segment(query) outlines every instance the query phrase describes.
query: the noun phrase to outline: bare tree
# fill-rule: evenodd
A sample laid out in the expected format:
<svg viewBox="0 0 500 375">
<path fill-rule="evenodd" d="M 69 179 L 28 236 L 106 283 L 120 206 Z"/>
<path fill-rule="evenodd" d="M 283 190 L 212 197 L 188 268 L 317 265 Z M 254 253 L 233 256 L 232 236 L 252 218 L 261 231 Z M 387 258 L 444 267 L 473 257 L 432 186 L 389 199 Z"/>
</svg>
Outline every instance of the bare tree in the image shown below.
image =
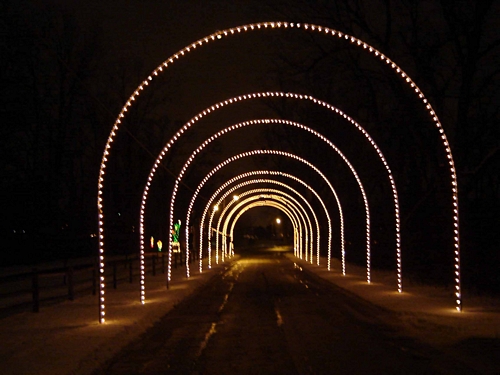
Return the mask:
<svg viewBox="0 0 500 375">
<path fill-rule="evenodd" d="M 334 28 L 357 37 L 373 45 L 402 66 L 425 92 L 436 109 L 451 142 L 460 184 L 462 244 L 466 269 L 465 279 L 483 286 L 489 278 L 495 280 L 492 264 L 498 265 L 500 260 L 495 249 L 500 242 L 497 231 L 481 229 L 499 227 L 500 196 L 499 175 L 500 166 L 499 81 L 500 32 L 496 23 L 500 14 L 499 1 L 389 1 L 340 0 L 296 2 L 293 8 L 274 1 L 273 11 L 282 19 L 314 23 Z M 281 58 L 275 69 L 283 86 L 307 92 L 338 105 L 362 123 L 374 136 L 389 160 L 402 196 L 404 228 L 403 239 L 411 254 L 422 253 L 421 248 L 433 246 L 420 242 L 423 235 L 444 246 L 452 235 L 439 232 L 440 222 L 447 220 L 444 212 L 449 210 L 450 202 L 445 191 L 449 185 L 446 175 L 446 161 L 432 125 L 405 87 L 395 80 L 389 70 L 378 67 L 357 50 L 313 36 L 302 37 L 308 54 L 291 54 L 286 41 L 281 43 Z M 377 191 L 380 177 L 364 177 L 372 191 Z M 360 164 L 369 159 L 363 150 L 356 149 L 355 162 Z M 418 260 L 422 265 L 438 252 L 424 250 L 425 258 Z M 489 269 L 488 275 L 479 281 L 475 268 Z M 376 194 L 370 201 L 381 207 Z M 290 109 L 279 108 L 282 114 L 290 115 Z M 416 222 L 426 222 L 433 225 L 421 226 Z"/>
</svg>

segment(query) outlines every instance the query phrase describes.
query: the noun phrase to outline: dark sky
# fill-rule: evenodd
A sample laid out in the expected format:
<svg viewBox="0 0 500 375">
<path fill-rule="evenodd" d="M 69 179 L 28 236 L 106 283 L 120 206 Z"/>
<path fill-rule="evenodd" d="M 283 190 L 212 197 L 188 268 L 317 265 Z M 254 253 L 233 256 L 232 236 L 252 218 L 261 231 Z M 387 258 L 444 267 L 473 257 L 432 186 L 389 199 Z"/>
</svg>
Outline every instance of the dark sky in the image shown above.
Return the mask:
<svg viewBox="0 0 500 375">
<path fill-rule="evenodd" d="M 90 25 L 96 23 L 101 26 L 107 44 L 118 54 L 135 59 L 142 59 L 150 71 L 174 53 L 196 40 L 219 30 L 244 24 L 272 20 L 264 3 L 257 1 L 202 1 L 198 0 L 176 1 L 151 1 L 133 0 L 124 1 L 81 0 L 68 2 L 60 0 L 59 4 L 75 14 L 85 24 Z M 201 74 L 193 69 L 188 70 L 190 74 L 182 76 L 182 83 L 177 82 L 175 93 L 177 103 L 185 103 L 202 93 L 192 93 L 199 84 Z M 269 209 L 252 209 L 242 220 L 250 220 L 248 224 L 267 223 Z M 170 115 L 186 120 L 196 114 L 196 110 L 181 111 L 188 106 L 177 104 L 177 108 L 170 109 Z M 233 49 L 229 57 L 225 57 L 224 61 L 217 60 L 217 64 L 231 63 L 230 58 L 236 59 L 233 54 L 247 54 L 252 45 L 247 42 L 248 46 L 240 51 Z M 229 81 L 219 82 L 214 79 L 208 81 L 207 86 L 218 87 L 223 91 L 234 82 Z M 251 63 L 244 74 L 255 74 L 255 63 Z M 256 90 L 234 87 L 233 92 L 244 93 Z M 216 62 L 209 59 L 205 66 Z M 208 103 L 213 104 L 215 99 L 210 98 Z M 227 98 L 228 94 L 222 94 L 221 99 Z M 229 65 L 222 69 L 235 68 Z M 257 81 L 257 77 L 246 81 Z M 240 61 L 247 61 L 244 56 Z M 237 68 L 241 70 L 241 63 Z M 238 85 L 235 79 L 234 86 Z"/>
<path fill-rule="evenodd" d="M 142 61 L 147 72 L 151 71 L 173 54 L 193 42 L 216 31 L 249 23 L 272 20 L 274 16 L 269 16 L 269 10 L 265 4 L 259 1 L 247 0 L 235 2 L 227 1 L 198 1 L 194 0 L 182 1 L 108 1 L 92 0 L 88 1 L 57 1 L 61 6 L 66 7 L 87 25 L 98 24 L 102 29 L 106 47 L 118 55 L 136 61 Z M 190 102 L 195 97 L 207 97 L 204 103 L 196 107 L 197 111 L 216 100 L 229 98 L 231 93 L 240 94 L 257 90 L 256 86 L 242 86 L 260 81 L 259 71 L 256 67 L 263 67 L 267 62 L 257 55 L 252 55 L 254 44 L 259 42 L 246 39 L 242 41 L 232 41 L 232 43 L 244 43 L 244 48 L 234 48 L 234 45 L 208 48 L 207 56 L 200 57 L 198 65 L 188 67 L 184 61 L 180 68 L 186 70 L 181 74 L 172 74 L 171 83 L 176 101 L 182 103 Z M 185 109 L 183 104 L 169 109 L 171 118 L 187 120 L 197 112 Z M 241 80 L 219 79 L 220 74 L 211 70 L 213 66 L 218 66 L 219 72 L 230 72 L 232 76 L 239 76 Z M 216 99 L 210 92 L 197 92 L 203 90 L 221 91 L 227 92 Z"/>
<path fill-rule="evenodd" d="M 136 55 L 140 54 L 147 59 L 157 63 L 174 52 L 184 47 L 189 43 L 217 30 L 235 26 L 246 23 L 267 20 L 264 8 L 260 7 L 261 2 L 244 0 L 236 2 L 229 1 L 195 0 L 172 1 L 130 0 L 125 1 L 101 0 L 80 0 L 71 2 L 63 1 L 58 2 L 72 11 L 89 24 L 96 20 L 102 26 L 103 30 L 115 48 L 121 52 Z"/>
</svg>

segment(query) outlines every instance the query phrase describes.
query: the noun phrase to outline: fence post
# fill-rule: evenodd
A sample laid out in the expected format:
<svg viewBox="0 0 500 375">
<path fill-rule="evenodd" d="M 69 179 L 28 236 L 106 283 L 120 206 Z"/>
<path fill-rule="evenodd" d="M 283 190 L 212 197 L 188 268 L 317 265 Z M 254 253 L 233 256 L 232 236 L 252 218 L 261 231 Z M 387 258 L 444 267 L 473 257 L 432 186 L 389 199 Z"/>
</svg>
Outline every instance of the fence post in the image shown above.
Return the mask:
<svg viewBox="0 0 500 375">
<path fill-rule="evenodd" d="M 165 274 L 165 263 L 164 259 L 164 255 L 163 251 L 161 256 L 162 266 L 162 274 Z"/>
<path fill-rule="evenodd" d="M 68 291 L 68 299 L 71 301 L 75 300 L 74 299 L 74 293 L 73 274 L 73 269 L 74 268 L 70 267 L 67 269 L 67 273 Z"/>
<path fill-rule="evenodd" d="M 39 312 L 39 306 L 40 302 L 39 295 L 39 278 L 38 271 L 35 267 L 32 271 L 33 272 L 32 277 L 32 286 L 33 306 L 33 312 Z"/>
<path fill-rule="evenodd" d="M 117 289 L 117 269 L 116 262 L 117 261 L 113 262 L 113 288 L 116 289 Z"/>
</svg>

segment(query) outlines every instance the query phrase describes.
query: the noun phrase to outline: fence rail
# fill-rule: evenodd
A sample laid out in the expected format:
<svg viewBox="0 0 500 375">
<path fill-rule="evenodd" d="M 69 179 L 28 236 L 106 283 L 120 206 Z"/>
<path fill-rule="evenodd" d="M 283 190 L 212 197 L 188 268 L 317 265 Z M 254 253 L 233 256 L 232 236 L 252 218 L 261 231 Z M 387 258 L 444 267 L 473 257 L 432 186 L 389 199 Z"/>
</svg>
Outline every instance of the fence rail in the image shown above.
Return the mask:
<svg viewBox="0 0 500 375">
<path fill-rule="evenodd" d="M 97 293 L 97 282 L 98 268 L 94 258 L 74 260 L 71 264 L 67 261 L 49 265 L 41 265 L 32 269 L 16 270 L 2 270 L 3 276 L 0 276 L 0 318 L 19 312 L 29 310 L 36 312 L 40 312 L 40 307 L 66 300 L 72 301 L 78 296 Z M 117 289 L 119 284 L 126 282 L 130 283 L 139 282 L 140 269 L 138 256 L 117 256 L 109 259 L 106 263 L 106 286 Z M 166 273 L 167 254 L 163 253 L 147 253 L 146 258 L 146 272 L 154 276 Z M 173 261 L 173 267 L 183 266 L 182 257 L 176 255 Z M 193 257 L 192 262 L 197 259 Z"/>
</svg>

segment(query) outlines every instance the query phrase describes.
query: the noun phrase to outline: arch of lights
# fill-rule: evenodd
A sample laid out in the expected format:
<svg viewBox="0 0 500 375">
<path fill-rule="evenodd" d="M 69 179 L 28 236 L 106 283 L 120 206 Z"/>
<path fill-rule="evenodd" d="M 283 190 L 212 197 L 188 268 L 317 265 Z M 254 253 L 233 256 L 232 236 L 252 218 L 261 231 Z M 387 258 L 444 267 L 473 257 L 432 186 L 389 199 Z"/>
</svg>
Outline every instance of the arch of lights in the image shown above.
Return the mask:
<svg viewBox="0 0 500 375">
<path fill-rule="evenodd" d="M 206 146 L 219 137 L 231 131 L 253 125 L 266 124 L 280 124 L 294 127 L 307 131 L 320 139 L 330 146 L 341 158 L 348 167 L 353 175 L 360 189 L 365 207 L 366 244 L 366 266 L 367 282 L 371 283 L 371 265 L 370 232 L 370 217 L 368 201 L 364 188 L 356 171 L 352 165 L 342 152 L 328 139 L 318 132 L 302 124 L 293 121 L 278 119 L 257 119 L 238 123 L 223 129 L 213 135 L 202 143 L 190 156 L 182 168 L 175 182 L 172 195 L 170 210 L 169 233 L 173 231 L 174 215 L 174 211 L 173 202 L 175 201 L 180 182 L 193 160 Z"/>
<path fill-rule="evenodd" d="M 450 145 L 440 121 L 433 108 L 417 85 L 400 66 L 375 48 L 362 40 L 334 29 L 313 24 L 279 21 L 277 22 L 262 22 L 239 26 L 219 31 L 201 38 L 180 50 L 156 67 L 146 79 L 142 81 L 123 106 L 110 132 L 105 145 L 101 161 L 98 179 L 97 194 L 98 225 L 99 239 L 98 245 L 99 255 L 99 323 L 105 323 L 105 310 L 104 243 L 103 222 L 104 218 L 103 205 L 103 187 L 108 156 L 116 134 L 126 113 L 136 99 L 155 77 L 159 75 L 177 60 L 200 47 L 234 35 L 266 29 L 294 29 L 317 33 L 338 38 L 338 40 L 347 42 L 368 52 L 385 64 L 412 89 L 431 117 L 439 133 L 448 162 L 451 181 L 453 212 L 454 249 L 455 261 L 455 281 L 456 309 L 462 311 L 461 303 L 462 299 L 461 292 L 460 257 L 459 220 L 458 187 L 456 171 Z"/>
<path fill-rule="evenodd" d="M 218 223 L 216 228 L 218 233 L 224 216 L 227 211 L 234 205 L 236 206 L 227 216 L 224 222 L 222 233 L 227 235 L 227 226 L 231 218 L 238 209 L 252 200 L 259 199 L 278 199 L 278 197 L 291 207 L 296 214 L 298 219 L 302 219 L 304 225 L 305 241 L 305 246 L 302 248 L 302 241 L 300 244 L 300 249 L 305 248 L 306 260 L 307 262 L 308 258 L 309 238 L 311 238 L 311 247 L 313 243 L 312 239 L 314 234 L 310 218 L 307 212 L 301 204 L 294 198 L 288 194 L 276 189 L 261 188 L 259 189 L 253 189 L 240 194 L 238 202 L 234 201 L 230 202 L 224 209 L 219 218 Z M 222 250 L 221 249 L 222 254 L 227 251 L 224 240 Z M 246 199 L 241 199 L 251 194 L 252 196 Z M 218 246 L 216 248 L 216 260 L 217 258 Z M 300 258 L 302 259 L 302 251 L 299 253 L 301 254 Z M 314 251 L 311 249 L 311 253 Z"/>
<path fill-rule="evenodd" d="M 214 134 L 203 142 L 190 156 L 182 168 L 175 182 L 172 194 L 170 208 L 169 233 L 173 231 L 174 213 L 174 204 L 179 186 L 182 178 L 195 157 L 208 145 L 217 138 L 231 131 L 252 125 L 265 124 L 283 124 L 296 127 L 300 129 L 307 130 L 311 133 L 329 144 L 342 158 L 350 168 L 356 179 L 361 189 L 365 205 L 367 228 L 367 237 L 368 241 L 367 252 L 367 260 L 369 260 L 369 240 L 370 236 L 369 231 L 369 213 L 366 195 L 359 179 L 354 169 L 342 153 L 329 141 L 319 133 L 301 124 L 291 121 L 276 119 L 257 119 L 238 123 L 223 129 Z M 189 276 L 189 266 L 186 264 L 186 270 Z M 370 273 L 368 268 L 367 274 L 368 281 L 370 281 L 369 277 Z M 171 250 L 171 240 L 169 243 L 169 253 Z M 216 252 L 216 261 L 218 261 L 218 252 Z M 189 254 L 189 248 L 185 253 Z M 188 262 L 188 258 L 186 255 L 186 263 Z"/>
<path fill-rule="evenodd" d="M 140 256 L 143 260 L 145 247 L 144 234 L 144 216 L 145 206 L 150 185 L 155 173 L 165 154 L 170 148 L 182 135 L 186 130 L 202 118 L 212 112 L 234 103 L 245 100 L 266 97 L 283 97 L 309 101 L 328 109 L 334 113 L 338 114 L 344 118 L 358 130 L 366 138 L 377 154 L 388 174 L 389 181 L 391 185 L 394 203 L 395 219 L 396 245 L 397 271 L 397 278 L 398 292 L 402 293 L 402 272 L 400 223 L 399 200 L 394 178 L 387 162 L 382 152 L 366 130 L 349 116 L 337 108 L 325 102 L 310 96 L 292 93 L 274 92 L 261 92 L 231 98 L 213 105 L 199 113 L 189 121 L 176 133 L 166 145 L 158 157 L 151 171 L 144 189 L 140 213 Z M 370 222 L 368 206 L 366 195 L 357 174 L 348 161 L 342 156 L 343 160 L 347 163 L 354 175 L 362 193 L 365 206 L 367 233 L 366 237 L 367 249 L 367 281 L 371 282 L 371 259 L 369 230 Z M 144 262 L 141 262 L 141 281 L 145 278 L 143 270 L 145 267 Z M 144 301 L 144 284 L 142 283 L 141 301 Z M 173 215 L 170 218 L 170 231 L 173 224 Z M 325 141 L 335 148 L 337 148 L 325 137 Z"/>
<path fill-rule="evenodd" d="M 229 185 L 243 178 L 260 175 L 266 175 L 286 177 L 295 181 L 301 184 L 309 190 L 318 200 L 321 204 L 328 222 L 329 237 L 331 242 L 332 233 L 331 220 L 327 209 L 323 201 L 317 192 L 311 187 L 303 181 L 292 175 L 278 171 L 253 171 L 241 174 L 229 180 L 216 190 L 216 191 L 209 199 L 204 209 L 200 223 L 200 233 L 199 256 L 199 271 L 201 274 L 203 266 L 202 262 L 203 250 L 203 232 L 205 219 L 209 209 L 217 196 Z M 317 263 L 319 266 L 319 260 L 320 256 L 319 251 L 319 238 L 318 236 L 317 257 Z M 186 230 L 186 243 L 189 243 L 189 230 Z M 210 269 L 211 263 L 211 259 L 209 255 L 208 263 Z M 213 216 L 210 217 L 209 227 L 210 229 Z M 345 268 L 342 269 L 344 276 L 345 274 Z"/>
<path fill-rule="evenodd" d="M 227 228 L 234 214 L 246 204 L 250 202 L 250 204 L 261 199 L 267 203 L 272 202 L 283 205 L 284 209 L 288 210 L 290 216 L 294 218 L 298 230 L 297 245 L 294 252 L 299 258 L 303 259 L 304 239 L 303 232 L 307 237 L 308 233 L 306 221 L 298 209 L 285 198 L 275 194 L 268 194 L 258 193 L 245 199 L 244 201 L 240 202 L 233 208 L 224 221 L 223 228 L 223 233 L 228 233 Z M 230 233 L 229 237 L 233 238 L 232 232 L 228 232 Z"/>
<path fill-rule="evenodd" d="M 264 200 L 251 202 L 248 206 L 242 208 L 240 211 L 246 212 L 246 207 L 252 208 L 258 206 L 263 206 L 263 205 L 277 208 L 285 213 L 289 212 L 289 218 L 293 216 L 293 212 L 288 205 L 272 200 L 277 198 L 276 196 L 268 195 L 260 197 Z M 299 235 L 298 240 L 299 246 L 294 245 L 294 255 L 302 259 L 302 246 L 300 237 L 300 233 Z M 229 231 L 229 237 L 234 239 L 234 228 L 238 219 L 234 219 L 232 223 L 231 227 Z M 226 231 L 229 224 L 230 220 L 234 214 L 234 211 L 229 219 L 229 217 L 225 220 L 224 225 L 226 227 Z M 300 223 L 300 220 L 296 222 L 298 226 Z M 234 250 L 231 250 L 233 256 L 234 254 Z M 237 215 L 237 218 L 241 217 Z"/>
<path fill-rule="evenodd" d="M 289 204 L 289 201 L 287 201 L 287 206 L 290 214 L 293 218 L 295 223 L 298 230 L 297 242 L 300 253 L 302 253 L 303 246 L 302 245 L 304 237 L 302 233 L 307 231 L 307 225 L 305 225 L 305 220 L 303 216 L 299 214 L 297 208 Z M 249 202 L 251 202 L 259 199 L 280 200 L 284 202 L 286 201 L 284 197 L 268 194 L 256 194 L 253 191 L 254 195 L 244 200 L 239 201 L 237 206 L 234 211 L 231 211 L 230 215 Z M 227 234 L 227 229 L 228 228 L 224 227 L 225 232 L 222 232 Z M 218 264 L 218 257 L 216 252 L 216 261 Z M 224 226 L 227 222 L 226 220 Z M 300 224 L 304 223 L 304 225 Z M 224 261 L 224 259 L 221 260 Z"/>
<path fill-rule="evenodd" d="M 218 238 L 219 232 L 223 236 L 228 234 L 220 231 L 220 226 L 222 218 L 235 201 L 231 201 L 224 209 L 221 213 L 218 222 L 215 232 L 217 236 L 216 247 L 216 262 L 217 260 L 217 253 L 219 249 Z M 223 200 L 228 195 L 233 191 L 237 189 L 250 184 L 248 181 L 232 188 L 227 192 L 224 195 L 219 201 L 219 202 Z M 285 195 L 285 193 L 275 189 L 263 188 L 261 189 L 257 189 L 261 192 L 267 192 L 265 193 L 273 192 L 277 194 L 279 193 Z M 309 222 L 309 226 L 312 239 L 313 233 L 312 226 L 309 218 L 305 210 L 301 207 Z M 208 227 L 211 228 L 211 224 L 213 219 L 213 214 L 216 210 L 214 209 L 210 219 Z M 249 194 L 247 190 L 247 192 L 243 193 L 238 196 L 238 200 L 243 197 Z M 208 242 L 209 246 L 208 251 L 210 255 L 211 249 L 210 241 L 211 239 L 209 235 Z M 250 183 L 261 183 L 265 180 L 254 180 Z M 311 240 L 311 255 L 313 251 L 313 243 Z M 300 195 L 301 198 L 308 204 L 304 197 Z M 319 225 L 316 220 L 317 225 L 318 232 L 319 234 Z M 297 193 L 295 190 L 287 186 L 291 190 Z M 289 198 L 293 198 L 287 194 L 286 194 Z M 312 212 L 315 218 L 316 218 L 313 210 Z M 253 190 L 250 192 L 254 192 L 257 190 Z M 306 249 L 308 248 L 306 243 Z M 277 181 L 269 180 L 275 182 Z M 213 207 L 217 207 L 217 205 Z"/>
<path fill-rule="evenodd" d="M 233 237 L 234 228 L 237 222 L 242 215 L 247 211 L 255 207 L 268 206 L 277 208 L 281 210 L 286 214 L 288 213 L 285 210 L 287 209 L 278 203 L 270 201 L 258 201 L 253 203 L 252 203 L 245 207 L 238 213 L 233 221 L 230 231 L 230 236 Z M 297 249 L 295 245 L 294 246 L 294 255 L 298 257 L 299 257 L 299 254 Z M 294 232 L 295 234 L 296 230 L 294 227 Z M 290 218 L 289 214 L 288 217 Z"/>
<path fill-rule="evenodd" d="M 265 154 L 283 156 L 299 161 L 314 170 L 325 182 L 332 192 L 334 196 L 339 210 L 340 226 L 341 252 L 342 263 L 345 264 L 344 237 L 344 226 L 342 208 L 336 192 L 331 184 L 321 171 L 308 161 L 294 154 L 276 150 L 252 150 L 254 151 L 244 152 L 227 159 L 218 165 L 204 177 L 196 189 L 188 207 L 186 219 L 186 227 L 189 227 L 191 212 L 199 192 L 205 184 L 218 170 L 232 162 L 245 157 Z M 167 280 L 170 280 L 171 276 L 171 240 L 169 237 L 169 255 Z M 327 269 L 330 270 L 331 246 L 331 237 L 328 238 L 328 246 Z M 186 267 L 188 267 L 189 248 L 186 245 Z M 173 210 L 174 201 L 171 201 L 171 210 Z"/>
<path fill-rule="evenodd" d="M 266 200 L 262 201 L 258 201 L 251 203 L 247 206 L 243 208 L 236 216 L 235 221 L 234 219 L 230 232 L 230 236 L 233 237 L 234 226 L 240 217 L 247 211 L 252 208 L 257 207 L 267 206 L 276 208 L 280 210 L 288 217 L 291 222 L 294 229 L 294 255 L 299 257 L 298 253 L 298 249 L 296 244 L 298 243 L 298 231 L 296 227 L 297 223 L 294 222 L 293 218 L 287 208 L 287 207 L 277 202 Z M 234 256 L 234 250 L 233 253 Z"/>
<path fill-rule="evenodd" d="M 285 193 L 279 190 L 266 188 L 262 188 L 260 189 L 253 189 L 240 194 L 237 204 L 235 200 L 229 203 L 220 214 L 216 229 L 216 233 L 222 232 L 221 233 L 227 235 L 227 223 L 230 217 L 242 206 L 250 200 L 255 199 L 255 195 L 246 200 L 240 199 L 247 196 L 247 195 L 259 193 L 260 198 L 269 197 L 276 199 L 276 195 L 280 196 L 285 201 L 291 206 L 302 221 L 304 223 L 305 244 L 302 248 L 302 241 L 300 244 L 301 249 L 305 249 L 306 259 L 308 261 L 308 250 L 310 245 L 312 254 L 312 250 L 313 243 L 312 239 L 314 234 L 309 216 L 303 206 L 298 203 L 296 199 Z M 233 204 L 237 206 L 237 208 L 229 213 L 224 222 L 222 231 L 220 229 L 223 217 Z M 226 251 L 225 240 L 222 244 L 221 252 Z M 219 245 L 216 241 L 216 261 L 217 259 L 217 253 L 219 250 Z M 301 242 L 304 237 L 304 236 L 301 236 Z M 308 241 L 310 237 L 312 241 Z"/>
<path fill-rule="evenodd" d="M 299 128 L 307 131 L 324 141 L 338 154 L 347 165 L 355 178 L 361 191 L 365 208 L 366 235 L 367 281 L 371 282 L 371 274 L 370 265 L 371 261 L 370 240 L 370 219 L 368 201 L 362 184 L 357 173 L 352 165 L 339 149 L 330 141 L 320 133 L 304 125 L 292 121 L 277 119 L 260 119 L 256 120 L 252 120 L 236 124 L 226 128 L 218 132 L 205 141 L 193 152 L 184 165 L 175 182 L 172 196 L 170 212 L 169 234 L 173 228 L 174 214 L 173 203 L 176 197 L 180 182 L 194 158 L 209 144 L 220 136 L 233 130 L 252 125 L 265 124 L 282 124 Z M 144 231 L 142 216 L 141 218 L 141 231 Z M 143 210 L 141 208 L 141 216 Z M 143 258 L 141 250 L 141 258 Z"/>
<path fill-rule="evenodd" d="M 311 212 L 315 221 L 316 227 L 317 252 L 318 256 L 318 263 L 319 261 L 320 233 L 320 228 L 318 220 L 316 215 L 313 209 L 307 199 L 296 190 L 288 185 L 278 181 L 269 179 L 254 179 L 236 185 L 232 187 L 221 196 L 217 202 L 214 207 L 220 207 L 221 202 L 227 197 L 235 191 L 243 187 L 254 184 L 274 184 L 289 190 L 298 196 L 305 204 Z M 211 228 L 214 215 L 217 210 L 213 209 L 208 224 L 208 228 Z M 210 254 L 211 232 L 209 229 L 208 234 L 209 261 L 210 259 Z M 311 243 L 311 252 L 310 256 L 311 264 L 313 261 L 313 240 Z M 185 231 L 189 233 L 189 230 Z M 310 233 L 313 233 L 312 229 Z"/>
<path fill-rule="evenodd" d="M 217 132 L 203 142 L 190 156 L 182 168 L 175 182 L 170 203 L 170 221 L 169 233 L 171 233 L 174 225 L 174 205 L 179 187 L 181 181 L 189 166 L 196 156 L 209 144 L 219 137 L 231 131 L 252 125 L 265 124 L 281 124 L 295 127 L 309 132 L 328 144 L 336 152 L 348 166 L 355 178 L 361 191 L 365 207 L 366 239 L 366 278 L 368 283 L 371 282 L 371 274 L 370 265 L 371 261 L 370 244 L 370 211 L 368 207 L 368 201 L 362 184 L 354 168 L 341 151 L 331 142 L 321 134 L 306 126 L 293 121 L 277 119 L 261 119 L 242 122 L 232 125 Z M 169 240 L 169 253 L 171 250 L 171 240 Z M 186 270 L 189 276 L 189 267 L 186 265 Z M 188 256 L 186 256 L 186 263 L 188 262 Z M 344 260 L 341 264 L 345 264 Z M 341 258 L 344 259 L 344 254 Z"/>
<path fill-rule="evenodd" d="M 238 198 L 238 203 L 243 202 L 248 202 L 240 200 L 240 199 L 250 194 L 261 193 L 270 193 L 281 194 L 289 200 L 293 200 L 295 204 L 294 208 L 300 207 L 303 213 L 303 216 L 299 209 L 298 211 L 305 224 L 304 215 L 309 225 L 309 231 L 311 234 L 311 238 L 312 240 L 313 232 L 312 225 L 309 217 L 306 211 L 294 198 L 287 194 L 281 191 L 275 189 L 265 188 L 260 189 L 254 189 L 240 194 Z M 222 219 L 226 212 L 230 209 L 233 204 L 237 202 L 233 200 L 224 208 L 219 217 L 216 229 L 216 234 L 222 233 L 222 236 L 227 235 L 227 232 L 220 230 Z M 307 258 L 307 251 L 309 243 L 308 239 L 309 237 L 307 230 L 307 225 L 305 225 L 306 249 L 306 260 Z M 217 234 L 216 249 L 216 261 L 218 264 L 218 254 L 219 249 L 218 236 Z M 312 247 L 313 245 L 313 241 L 310 242 L 311 248 L 311 254 L 313 251 Z M 225 242 L 223 242 L 223 251 L 227 250 L 224 248 Z M 248 184 L 239 184 L 244 186 Z M 209 246 L 209 253 L 210 251 L 210 244 Z M 303 237 L 300 235 L 301 239 Z M 224 261 L 224 258 L 221 260 Z M 302 197 L 304 200 L 306 199 Z"/>
<path fill-rule="evenodd" d="M 263 193 L 250 197 L 244 202 L 245 204 L 252 201 L 260 199 L 269 200 L 273 201 L 274 200 L 283 201 L 288 208 L 292 208 L 291 213 L 293 213 L 296 209 L 297 221 L 299 224 L 303 224 L 304 230 L 299 225 L 299 244 L 298 249 L 294 251 L 295 255 L 302 259 L 304 252 L 307 257 L 307 242 L 308 230 L 306 220 L 302 216 L 299 210 L 295 207 L 288 201 L 284 198 L 278 195 L 272 194 L 261 194 Z M 223 228 L 223 233 L 228 233 L 227 228 L 232 218 L 235 214 L 244 204 L 238 204 L 239 207 L 236 207 L 232 210 L 224 221 Z M 302 232 L 304 232 L 306 237 L 305 246 L 303 246 L 304 240 L 304 236 L 302 236 Z M 233 239 L 233 235 L 232 231 L 229 231 L 229 237 Z M 300 214 L 300 217 L 297 215 Z"/>
<path fill-rule="evenodd" d="M 241 215 L 249 209 L 256 207 L 267 206 L 277 208 L 287 215 L 287 216 L 291 222 L 294 229 L 294 255 L 300 258 L 301 249 L 300 240 L 301 242 L 300 233 L 300 223 L 297 219 L 293 214 L 289 206 L 283 205 L 283 203 L 276 201 L 269 195 L 261 200 L 255 200 L 246 206 L 242 208 L 236 216 L 236 219 L 233 221 L 229 236 L 232 238 L 233 236 L 233 230 L 237 220 Z M 227 219 L 224 224 L 224 226 L 228 224 L 229 219 Z"/>
</svg>

